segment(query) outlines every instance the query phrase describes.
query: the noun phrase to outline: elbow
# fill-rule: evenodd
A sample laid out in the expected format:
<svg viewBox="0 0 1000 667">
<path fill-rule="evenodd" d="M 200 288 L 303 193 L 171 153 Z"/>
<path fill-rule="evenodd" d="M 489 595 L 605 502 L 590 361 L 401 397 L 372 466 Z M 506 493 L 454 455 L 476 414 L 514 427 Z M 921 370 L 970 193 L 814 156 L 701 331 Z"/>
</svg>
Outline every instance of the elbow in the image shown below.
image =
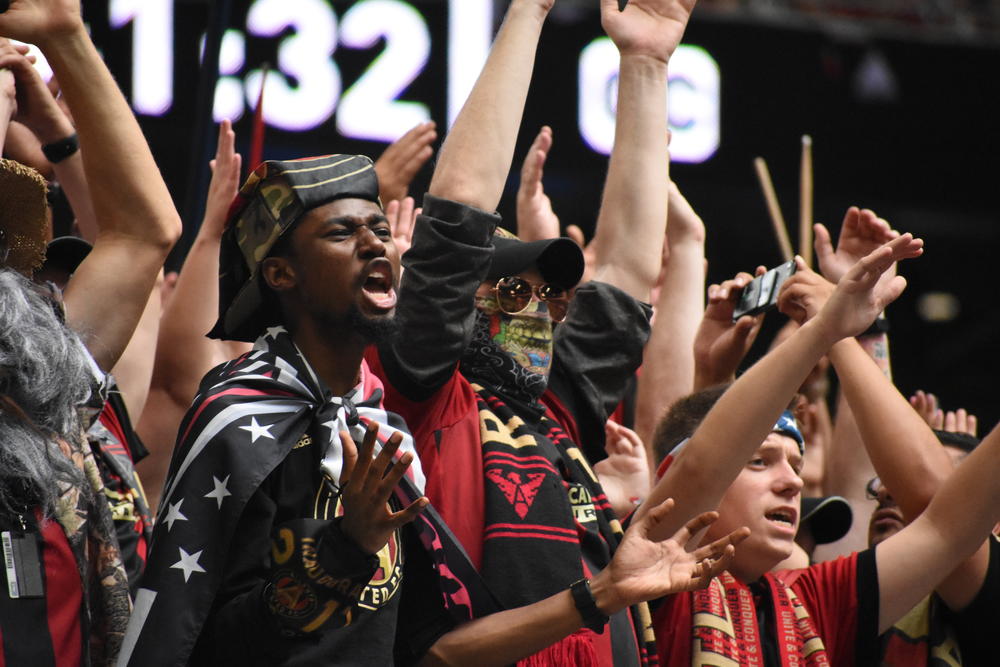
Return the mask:
<svg viewBox="0 0 1000 667">
<path fill-rule="evenodd" d="M 157 232 L 152 240 L 164 253 L 168 253 L 174 247 L 181 237 L 183 229 L 182 223 L 180 218 L 177 214 L 172 212 L 171 214 L 167 215 L 155 226 Z"/>
</svg>

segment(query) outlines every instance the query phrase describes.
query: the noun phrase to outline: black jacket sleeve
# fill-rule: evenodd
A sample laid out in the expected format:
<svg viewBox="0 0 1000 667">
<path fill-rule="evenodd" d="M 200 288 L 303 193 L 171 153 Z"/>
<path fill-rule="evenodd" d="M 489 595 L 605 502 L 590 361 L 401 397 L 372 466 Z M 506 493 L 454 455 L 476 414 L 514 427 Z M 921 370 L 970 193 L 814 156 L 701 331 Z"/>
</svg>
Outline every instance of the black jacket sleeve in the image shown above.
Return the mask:
<svg viewBox="0 0 1000 667">
<path fill-rule="evenodd" d="M 609 284 L 591 281 L 578 288 L 566 321 L 558 325 L 555 333 L 553 363 L 549 388 L 569 409 L 577 423 L 581 439 L 580 445 L 589 461 L 596 462 L 606 457 L 604 450 L 604 423 L 623 398 L 629 382 L 641 364 L 643 349 L 650 334 L 651 307 Z"/>
<path fill-rule="evenodd" d="M 449 379 L 471 336 L 475 318 L 475 292 L 489 271 L 493 253 L 492 234 L 500 219 L 498 215 L 426 194 L 422 215 L 417 218 L 412 246 L 403 257 L 404 267 L 396 316 L 404 333 L 398 341 L 380 346 L 379 356 L 391 383 L 411 400 L 424 400 Z"/>
</svg>

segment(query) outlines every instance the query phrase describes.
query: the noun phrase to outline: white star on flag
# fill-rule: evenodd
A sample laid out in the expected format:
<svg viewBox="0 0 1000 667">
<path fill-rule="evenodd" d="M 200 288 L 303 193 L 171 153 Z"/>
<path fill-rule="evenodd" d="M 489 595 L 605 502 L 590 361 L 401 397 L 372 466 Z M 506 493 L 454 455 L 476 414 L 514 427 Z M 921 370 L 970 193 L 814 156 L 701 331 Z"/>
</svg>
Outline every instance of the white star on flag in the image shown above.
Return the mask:
<svg viewBox="0 0 1000 667">
<path fill-rule="evenodd" d="M 249 425 L 238 427 L 251 433 L 251 444 L 255 444 L 256 440 L 261 437 L 266 437 L 270 439 L 275 439 L 269 430 L 272 425 L 264 426 L 259 425 L 255 417 L 252 417 Z"/>
<path fill-rule="evenodd" d="M 203 497 L 216 499 L 218 503 L 218 507 L 220 510 L 224 497 L 233 495 L 227 489 L 228 481 L 230 477 L 228 474 L 223 481 L 218 480 L 213 474 L 213 479 L 214 487 L 212 491 L 207 494 Z"/>
<path fill-rule="evenodd" d="M 190 555 L 182 548 L 178 547 L 180 555 L 180 561 L 170 566 L 173 569 L 179 569 L 183 571 L 185 583 L 189 580 L 190 575 L 194 572 L 204 573 L 207 571 L 199 565 L 198 560 L 203 551 L 202 550 Z"/>
<path fill-rule="evenodd" d="M 166 516 L 161 520 L 168 525 L 168 533 L 172 528 L 174 521 L 186 521 L 188 520 L 186 516 L 179 511 L 184 499 L 183 498 L 175 504 L 168 503 L 168 510 Z"/>
<path fill-rule="evenodd" d="M 275 340 L 280 333 L 285 333 L 288 331 L 282 326 L 276 326 L 274 327 L 268 327 L 266 330 L 268 335 Z"/>
</svg>

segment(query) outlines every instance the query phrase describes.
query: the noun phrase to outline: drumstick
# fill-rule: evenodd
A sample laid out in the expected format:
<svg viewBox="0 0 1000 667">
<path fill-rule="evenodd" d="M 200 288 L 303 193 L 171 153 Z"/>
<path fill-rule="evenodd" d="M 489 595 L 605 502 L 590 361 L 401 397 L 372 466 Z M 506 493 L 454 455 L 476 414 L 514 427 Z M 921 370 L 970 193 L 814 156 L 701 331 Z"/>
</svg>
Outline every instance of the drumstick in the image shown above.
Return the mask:
<svg viewBox="0 0 1000 667">
<path fill-rule="evenodd" d="M 813 179 L 812 140 L 809 135 L 802 135 L 802 148 L 800 170 L 800 210 L 799 233 L 799 253 L 804 259 L 807 266 L 812 268 L 813 246 L 812 226 L 813 222 Z"/>
<path fill-rule="evenodd" d="M 776 238 L 780 247 L 785 262 L 792 259 L 793 254 L 786 227 L 778 202 L 774 188 L 766 162 L 761 156 L 754 159 L 754 164 L 758 178 L 767 206 Z"/>
</svg>

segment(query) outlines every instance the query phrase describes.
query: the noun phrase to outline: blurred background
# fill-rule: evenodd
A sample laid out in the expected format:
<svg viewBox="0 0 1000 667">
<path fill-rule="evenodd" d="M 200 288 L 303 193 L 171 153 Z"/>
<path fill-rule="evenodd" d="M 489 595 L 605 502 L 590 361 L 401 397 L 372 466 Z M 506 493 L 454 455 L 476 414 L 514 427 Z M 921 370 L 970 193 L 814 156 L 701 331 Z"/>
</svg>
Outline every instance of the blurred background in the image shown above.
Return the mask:
<svg viewBox="0 0 1000 667">
<path fill-rule="evenodd" d="M 710 281 L 717 282 L 759 264 L 775 266 L 781 258 L 753 170 L 753 158 L 765 156 L 796 248 L 801 135 L 813 137 L 816 219 L 836 231 L 849 204 L 872 208 L 902 231 L 912 231 L 926 240 L 926 256 L 901 268 L 910 288 L 888 312 L 895 379 L 904 394 L 919 388 L 937 393 L 946 409 L 964 407 L 979 415 L 983 432 L 998 421 L 1000 317 L 992 269 L 1000 265 L 998 78 L 1000 71 L 1000 3 L 995 0 L 701 0 L 670 70 L 673 177 L 706 223 Z M 247 155 L 263 63 L 269 63 L 263 112 L 266 128 L 264 158 L 285 158 L 334 152 L 379 153 L 391 141 L 422 120 L 434 119 L 442 136 L 478 72 L 507 4 L 506 0 L 251 0 L 84 0 L 85 14 L 95 39 L 137 113 L 186 223 L 185 239 L 194 238 L 215 141 L 214 121 L 233 119 L 241 152 Z M 513 225 L 517 166 L 541 124 L 552 126 L 555 142 L 545 170 L 545 185 L 563 222 L 593 231 L 613 129 L 617 53 L 602 35 L 597 0 L 557 0 L 543 36 L 512 179 L 500 210 Z M 414 194 L 426 187 L 430 168 L 414 183 Z M 775 314 L 766 327 L 772 333 L 782 322 Z"/>
</svg>

